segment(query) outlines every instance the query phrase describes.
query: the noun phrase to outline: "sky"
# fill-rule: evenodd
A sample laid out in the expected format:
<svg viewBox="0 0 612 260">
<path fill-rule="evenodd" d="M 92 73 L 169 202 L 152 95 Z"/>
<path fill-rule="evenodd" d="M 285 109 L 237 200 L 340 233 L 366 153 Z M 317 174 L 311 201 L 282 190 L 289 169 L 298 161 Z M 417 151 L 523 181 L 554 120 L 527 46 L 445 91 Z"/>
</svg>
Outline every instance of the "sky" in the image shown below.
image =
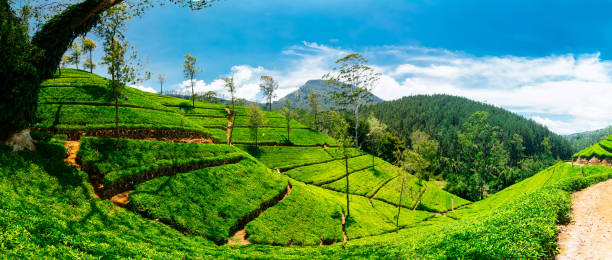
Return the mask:
<svg viewBox="0 0 612 260">
<path fill-rule="evenodd" d="M 222 0 L 203 10 L 194 11 L 169 5 L 149 9 L 145 15 L 130 22 L 127 33 L 128 40 L 148 63 L 146 68 L 155 75 L 159 72 L 165 73 L 168 79 L 164 89 L 185 90 L 189 83 L 182 74 L 184 55 L 188 53 L 196 57 L 203 71 L 197 75 L 197 91 L 215 91 L 226 97 L 220 77 L 234 75 L 240 97 L 256 101 L 263 100 L 258 88 L 259 75 L 272 75 L 279 83 L 278 99 L 293 91 L 310 79 L 318 79 L 333 68 L 335 60 L 351 52 L 361 53 L 382 76 L 373 92 L 386 101 L 417 94 L 446 94 L 462 96 L 510 110 L 544 125 L 556 133 L 565 134 L 602 128 L 612 124 L 612 55 L 612 1 L 462 0 L 320 0 L 298 1 L 274 0 Z M 159 91 L 159 82 L 153 78 L 134 87 L 149 91 Z M 105 75 L 105 68 L 99 66 L 95 72 Z M 95 56 L 101 57 L 100 47 Z"/>
</svg>

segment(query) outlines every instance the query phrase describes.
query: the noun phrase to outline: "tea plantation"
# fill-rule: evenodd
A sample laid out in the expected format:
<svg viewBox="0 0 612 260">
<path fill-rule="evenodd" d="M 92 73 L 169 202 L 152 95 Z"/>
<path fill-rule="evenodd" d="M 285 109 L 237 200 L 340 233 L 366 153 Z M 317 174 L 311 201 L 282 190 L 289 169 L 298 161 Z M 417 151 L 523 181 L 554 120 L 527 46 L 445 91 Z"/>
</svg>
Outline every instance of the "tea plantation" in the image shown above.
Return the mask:
<svg viewBox="0 0 612 260">
<path fill-rule="evenodd" d="M 60 77 L 44 82 L 40 95 L 39 120 L 32 134 L 38 150 L 13 153 L 8 146 L 0 146 L 0 258 L 141 258 L 164 259 L 193 258 L 262 258 L 285 259 L 391 258 L 395 259 L 448 258 L 479 259 L 553 258 L 557 251 L 557 224 L 568 222 L 572 192 L 612 177 L 612 168 L 601 166 L 575 166 L 559 163 L 527 179 L 477 202 L 473 203 L 447 192 L 431 181 L 422 181 L 391 164 L 357 149 L 350 149 L 347 161 L 332 138 L 308 128 L 298 122 L 292 122 L 291 139 L 287 142 L 284 118 L 276 112 L 266 112 L 267 125 L 263 128 L 262 145 L 257 148 L 246 124 L 246 108 L 237 106 L 232 140 L 235 145 L 227 145 L 227 111 L 224 105 L 196 102 L 196 108 L 185 109 L 184 100 L 130 89 L 120 103 L 121 140 L 118 147 L 111 131 L 114 127 L 114 104 L 108 97 L 107 79 L 81 71 L 65 69 Z M 77 141 L 80 145 L 76 159 L 79 169 L 68 166 L 64 160 L 72 151 L 66 148 L 66 141 Z M 123 193 L 129 198 L 126 204 L 115 204 L 108 199 Z M 598 144 L 605 152 L 612 139 Z M 402 180 L 404 197 L 399 201 Z M 347 179 L 349 204 L 347 209 Z"/>
</svg>

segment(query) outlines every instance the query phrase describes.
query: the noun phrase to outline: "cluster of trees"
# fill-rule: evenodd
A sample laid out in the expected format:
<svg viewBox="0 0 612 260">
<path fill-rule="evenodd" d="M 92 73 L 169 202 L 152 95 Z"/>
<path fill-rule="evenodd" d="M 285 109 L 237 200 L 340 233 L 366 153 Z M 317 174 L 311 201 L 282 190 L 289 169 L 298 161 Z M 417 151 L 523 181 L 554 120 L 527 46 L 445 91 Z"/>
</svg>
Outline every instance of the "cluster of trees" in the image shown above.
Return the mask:
<svg viewBox="0 0 612 260">
<path fill-rule="evenodd" d="M 150 0 L 138 1 L 104 0 L 62 1 L 47 1 L 41 0 L 21 1 L 18 8 L 16 1 L 0 0 L 0 31 L 2 35 L 0 39 L 0 49 L 3 55 L 3 63 L 0 67 L 0 78 L 4 79 L 0 87 L 5 95 L 0 96 L 0 109 L 5 112 L 0 116 L 0 123 L 4 126 L 0 131 L 0 140 L 7 140 L 10 136 L 23 130 L 35 122 L 38 92 L 42 81 L 51 78 L 61 63 L 63 56 L 72 44 L 74 40 L 89 33 L 94 27 L 105 22 L 110 16 L 105 15 L 109 9 L 122 5 L 126 6 L 125 11 L 131 17 L 140 16 L 148 9 L 157 5 L 163 5 L 167 1 L 154 1 Z M 198 1 L 176 0 L 169 0 L 173 4 L 196 10 L 210 6 L 211 1 L 204 0 Z M 36 24 L 31 20 L 37 20 Z M 107 49 L 116 49 L 117 43 L 114 48 Z"/>
<path fill-rule="evenodd" d="M 444 95 L 433 96 L 412 96 L 389 102 L 380 103 L 368 108 L 367 112 L 372 114 L 388 125 L 391 132 L 399 137 L 409 145 L 412 141 L 411 134 L 418 130 L 423 131 L 439 142 L 439 151 L 436 157 L 440 164 L 434 174 L 447 181 L 447 190 L 470 200 L 477 200 L 488 194 L 493 193 L 530 176 L 553 163 L 556 158 L 568 158 L 572 152 L 567 141 L 540 125 L 503 109 L 459 97 Z M 366 139 L 367 129 L 360 130 L 361 138 Z"/>
<path fill-rule="evenodd" d="M 86 55 L 86 59 L 84 60 L 82 64 L 84 68 L 89 70 L 91 74 L 97 65 L 93 60 L 93 52 L 97 47 L 97 43 L 93 40 L 85 37 L 81 37 L 80 39 L 81 45 L 76 41 L 73 42 L 69 49 L 71 55 L 65 54 L 63 55 L 60 63 L 58 69 L 60 76 L 61 74 L 61 69 L 69 64 L 75 65 L 75 69 L 79 69 L 79 64 L 81 64 L 81 56 Z"/>
</svg>

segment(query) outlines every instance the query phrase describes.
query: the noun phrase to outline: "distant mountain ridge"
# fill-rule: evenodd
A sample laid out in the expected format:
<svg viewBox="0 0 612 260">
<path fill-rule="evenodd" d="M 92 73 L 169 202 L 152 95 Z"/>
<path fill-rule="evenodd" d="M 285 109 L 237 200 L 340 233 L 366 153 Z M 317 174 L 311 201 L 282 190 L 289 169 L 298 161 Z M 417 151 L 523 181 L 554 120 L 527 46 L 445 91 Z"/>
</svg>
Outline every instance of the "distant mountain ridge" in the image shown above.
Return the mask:
<svg viewBox="0 0 612 260">
<path fill-rule="evenodd" d="M 569 141 L 572 147 L 574 153 L 578 152 L 590 146 L 603 140 L 607 136 L 612 134 L 612 126 L 608 126 L 608 127 L 601 129 L 596 130 L 577 133 L 572 134 L 564 136 L 565 139 Z"/>
<path fill-rule="evenodd" d="M 285 105 L 285 99 L 289 99 L 292 103 L 293 108 L 297 108 L 308 109 L 308 97 L 312 90 L 313 91 L 318 94 L 319 100 L 321 103 L 323 110 L 327 110 L 331 105 L 327 98 L 331 96 L 327 93 L 339 89 L 334 86 L 327 83 L 327 80 L 309 80 L 302 86 L 297 90 L 280 99 L 272 104 L 273 109 L 279 109 Z M 371 104 L 383 102 L 383 100 L 377 96 L 373 95 Z"/>
</svg>

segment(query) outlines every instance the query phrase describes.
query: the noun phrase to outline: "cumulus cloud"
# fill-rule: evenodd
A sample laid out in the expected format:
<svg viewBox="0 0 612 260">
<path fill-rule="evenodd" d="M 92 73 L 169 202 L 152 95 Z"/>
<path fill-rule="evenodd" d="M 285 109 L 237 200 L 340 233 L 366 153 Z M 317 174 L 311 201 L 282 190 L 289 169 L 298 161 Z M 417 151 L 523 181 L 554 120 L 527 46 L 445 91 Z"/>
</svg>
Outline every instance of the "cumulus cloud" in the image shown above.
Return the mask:
<svg viewBox="0 0 612 260">
<path fill-rule="evenodd" d="M 140 85 L 131 85 L 133 86 L 128 86 L 142 91 L 153 93 L 157 93 L 157 91 L 151 87 Z"/>
<path fill-rule="evenodd" d="M 413 46 L 383 46 L 356 50 L 371 60 L 370 65 L 382 75 L 373 93 L 387 101 L 411 95 L 422 94 L 447 94 L 461 96 L 502 107 L 526 116 L 560 134 L 566 134 L 606 127 L 612 123 L 612 79 L 612 61 L 601 60 L 599 53 L 578 55 L 570 54 L 541 57 L 491 56 L 480 57 L 461 52 Z M 280 69 L 270 69 L 259 66 L 243 65 L 233 66 L 227 75 L 234 75 L 239 97 L 255 101 L 263 101 L 259 88 L 259 76 L 270 75 L 279 82 L 278 99 L 298 88 L 308 80 L 319 79 L 333 68 L 335 60 L 353 51 L 332 47 L 316 43 L 304 42 L 300 45 L 291 46 L 282 52 L 285 58 Z M 207 83 L 199 79 L 196 83 L 196 91 L 215 90 L 222 96 L 229 97 L 223 88 L 223 81 L 217 80 Z M 181 88 L 190 92 L 188 80 L 180 84 Z"/>
</svg>

